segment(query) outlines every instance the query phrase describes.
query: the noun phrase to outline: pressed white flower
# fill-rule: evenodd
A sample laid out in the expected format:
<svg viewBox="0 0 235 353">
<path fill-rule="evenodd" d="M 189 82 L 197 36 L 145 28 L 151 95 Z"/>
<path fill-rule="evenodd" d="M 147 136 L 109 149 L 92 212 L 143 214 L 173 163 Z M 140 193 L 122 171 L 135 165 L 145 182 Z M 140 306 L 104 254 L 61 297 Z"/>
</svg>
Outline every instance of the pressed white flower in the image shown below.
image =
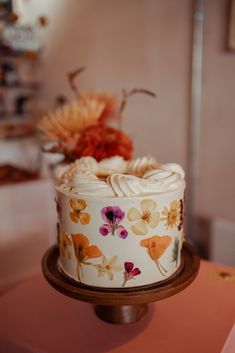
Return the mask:
<svg viewBox="0 0 235 353">
<path fill-rule="evenodd" d="M 160 212 L 156 211 L 155 210 L 157 206 L 156 202 L 150 199 L 145 199 L 140 202 L 140 211 L 134 207 L 130 209 L 127 215 L 128 220 L 132 222 L 135 222 L 135 224 L 131 226 L 131 229 L 134 234 L 139 235 L 146 235 L 148 232 L 148 226 L 152 229 L 154 229 L 158 224 L 160 220 Z"/>
<path fill-rule="evenodd" d="M 114 256 L 109 259 L 108 259 L 104 256 L 103 255 L 102 263 L 97 265 L 93 265 L 98 269 L 98 275 L 99 277 L 103 277 L 106 275 L 108 276 L 109 280 L 113 280 L 114 274 L 114 273 L 122 271 L 122 267 L 116 264 L 117 260 L 117 256 Z"/>
</svg>

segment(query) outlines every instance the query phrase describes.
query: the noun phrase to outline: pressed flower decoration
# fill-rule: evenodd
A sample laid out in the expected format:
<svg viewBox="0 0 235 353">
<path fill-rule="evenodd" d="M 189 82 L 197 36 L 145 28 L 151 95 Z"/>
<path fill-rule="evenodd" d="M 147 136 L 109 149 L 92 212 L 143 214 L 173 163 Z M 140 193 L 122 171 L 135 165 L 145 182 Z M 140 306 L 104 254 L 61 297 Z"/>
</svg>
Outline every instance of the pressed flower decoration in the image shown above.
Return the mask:
<svg viewBox="0 0 235 353">
<path fill-rule="evenodd" d="M 98 277 L 104 277 L 105 275 L 109 278 L 110 282 L 112 279 L 113 281 L 114 273 L 122 271 L 122 267 L 120 266 L 116 263 L 118 258 L 116 257 L 118 256 L 114 256 L 109 259 L 108 259 L 104 256 L 103 256 L 101 264 L 96 264 L 92 265 L 98 270 Z"/>
<path fill-rule="evenodd" d="M 134 277 L 140 274 L 141 274 L 141 272 L 139 268 L 135 267 L 134 268 L 134 263 L 130 262 L 125 262 L 124 265 L 125 270 L 124 275 L 124 282 L 122 286 L 124 287 L 127 281 L 133 279 L 134 279 Z"/>
<path fill-rule="evenodd" d="M 101 213 L 102 218 L 106 223 L 102 225 L 99 229 L 100 234 L 104 236 L 110 235 L 108 234 L 115 235 L 116 232 L 120 238 L 125 239 L 128 235 L 128 233 L 126 229 L 120 224 L 123 220 L 125 217 L 125 213 L 117 206 L 109 206 L 102 208 Z"/>
<path fill-rule="evenodd" d="M 72 161 L 84 156 L 93 156 L 97 161 L 117 155 L 121 156 L 126 160 L 131 159 L 133 148 L 132 140 L 120 129 L 121 125 L 122 115 L 127 102 L 128 98 L 137 93 L 142 93 L 153 97 L 157 97 L 153 92 L 143 89 L 134 89 L 128 92 L 123 91 L 123 99 L 119 104 L 115 96 L 102 92 L 80 92 L 77 88 L 75 81 L 76 77 L 84 71 L 84 67 L 82 67 L 68 74 L 68 80 L 71 88 L 75 94 L 76 99 L 72 102 L 43 117 L 37 126 L 47 140 L 54 142 L 53 146 L 44 150 L 48 152 L 64 154 L 65 160 Z M 108 126 L 111 119 L 116 120 L 120 128 Z"/>
<path fill-rule="evenodd" d="M 101 257 L 103 255 L 100 249 L 95 245 L 89 245 L 89 241 L 87 237 L 85 235 L 81 234 L 72 234 L 72 240 L 76 258 L 77 260 L 77 273 L 78 279 L 80 282 L 83 275 L 82 264 L 87 265 L 93 265 L 92 263 L 88 262 L 87 261 L 87 260 Z"/>
<path fill-rule="evenodd" d="M 70 200 L 70 207 L 71 207 L 73 211 L 70 213 L 70 217 L 73 222 L 76 223 L 80 222 L 80 223 L 84 225 L 89 224 L 90 220 L 90 215 L 86 212 L 83 211 L 88 207 L 86 206 L 88 206 L 85 200 L 81 199 L 76 199 L 74 198 Z"/>
<path fill-rule="evenodd" d="M 68 248 L 71 246 L 72 246 L 72 241 L 67 233 L 64 233 L 59 236 L 60 256 L 64 257 L 68 259 L 71 259 L 72 254 L 71 249 Z"/>
<path fill-rule="evenodd" d="M 217 271 L 215 272 L 215 276 L 219 279 L 225 281 L 223 282 L 232 283 L 234 284 L 235 282 L 235 272 L 230 272 L 222 270 L 223 271 Z"/>
<path fill-rule="evenodd" d="M 179 204 L 179 208 L 180 218 L 178 226 L 178 230 L 180 231 L 181 230 L 183 226 L 184 216 L 184 204 L 182 199 L 180 199 Z"/>
<path fill-rule="evenodd" d="M 61 201 L 59 197 L 55 197 L 55 200 L 54 198 L 56 205 L 56 209 L 58 220 L 61 221 L 62 219 L 62 206 Z"/>
<path fill-rule="evenodd" d="M 180 236 L 180 241 L 182 245 L 186 240 L 186 236 L 183 230 Z"/>
<path fill-rule="evenodd" d="M 160 220 L 160 212 L 156 211 L 157 206 L 156 202 L 150 199 L 145 199 L 140 202 L 140 210 L 134 207 L 132 207 L 129 211 L 127 215 L 128 220 L 132 222 L 136 222 L 131 227 L 132 232 L 136 235 L 146 235 L 148 232 L 148 226 L 149 228 L 154 229 L 158 224 Z"/>
<path fill-rule="evenodd" d="M 174 241 L 174 243 L 172 253 L 172 262 L 175 262 L 176 264 L 176 268 L 178 265 L 179 253 L 180 243 L 179 239 L 175 238 Z"/>
<path fill-rule="evenodd" d="M 157 236 L 157 235 L 143 240 L 141 240 L 140 245 L 148 250 L 147 251 L 147 252 L 150 257 L 155 263 L 160 273 L 164 276 L 166 275 L 167 271 L 160 262 L 159 260 L 166 250 L 170 244 L 172 239 L 170 236 Z"/>
<path fill-rule="evenodd" d="M 181 217 L 181 212 L 180 201 L 175 200 L 170 203 L 170 208 L 164 207 L 164 211 L 163 209 L 162 214 L 161 220 L 164 221 L 165 221 L 165 225 L 166 229 L 171 229 L 174 227 L 178 227 L 180 223 Z"/>
</svg>

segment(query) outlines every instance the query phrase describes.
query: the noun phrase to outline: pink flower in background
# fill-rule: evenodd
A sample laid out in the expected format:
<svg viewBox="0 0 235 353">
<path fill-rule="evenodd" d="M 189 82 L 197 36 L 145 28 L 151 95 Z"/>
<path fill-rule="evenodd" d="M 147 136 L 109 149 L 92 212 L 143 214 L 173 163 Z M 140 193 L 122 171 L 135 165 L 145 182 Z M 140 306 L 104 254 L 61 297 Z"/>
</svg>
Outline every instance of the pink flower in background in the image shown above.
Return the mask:
<svg viewBox="0 0 235 353">
<path fill-rule="evenodd" d="M 114 235 L 116 231 L 118 235 L 121 239 L 125 239 L 128 235 L 128 233 L 126 229 L 121 225 L 120 224 L 123 220 L 125 217 L 125 213 L 117 206 L 106 206 L 108 207 L 104 207 L 101 211 L 101 214 L 102 218 L 106 223 L 102 225 L 99 229 L 100 234 L 104 236 L 106 236 L 110 234 Z"/>
<path fill-rule="evenodd" d="M 139 268 L 135 267 L 134 268 L 134 263 L 130 262 L 125 262 L 124 265 L 125 270 L 124 275 L 124 280 L 123 287 L 124 287 L 127 281 L 134 278 L 136 276 L 140 274 L 141 274 L 141 272 Z"/>
</svg>

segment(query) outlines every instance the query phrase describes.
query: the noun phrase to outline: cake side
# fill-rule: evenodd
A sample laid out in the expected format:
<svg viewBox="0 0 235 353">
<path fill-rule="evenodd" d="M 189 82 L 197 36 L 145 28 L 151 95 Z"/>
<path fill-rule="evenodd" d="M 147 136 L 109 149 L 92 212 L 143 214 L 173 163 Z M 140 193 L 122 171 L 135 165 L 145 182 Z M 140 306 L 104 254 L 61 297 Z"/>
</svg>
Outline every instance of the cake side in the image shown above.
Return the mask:
<svg viewBox="0 0 235 353">
<path fill-rule="evenodd" d="M 60 255 L 59 266 L 65 274 L 76 281 L 92 286 L 115 288 L 141 286 L 158 282 L 167 279 L 175 273 L 180 265 L 180 254 L 183 241 L 183 223 L 185 182 L 181 176 L 181 181 L 175 189 L 163 192 L 149 193 L 127 197 L 123 196 L 93 196 L 57 187 L 57 207 L 59 222 L 59 235 Z M 175 179 L 171 179 L 172 185 L 175 185 Z M 151 175 L 154 171 L 148 171 Z"/>
</svg>

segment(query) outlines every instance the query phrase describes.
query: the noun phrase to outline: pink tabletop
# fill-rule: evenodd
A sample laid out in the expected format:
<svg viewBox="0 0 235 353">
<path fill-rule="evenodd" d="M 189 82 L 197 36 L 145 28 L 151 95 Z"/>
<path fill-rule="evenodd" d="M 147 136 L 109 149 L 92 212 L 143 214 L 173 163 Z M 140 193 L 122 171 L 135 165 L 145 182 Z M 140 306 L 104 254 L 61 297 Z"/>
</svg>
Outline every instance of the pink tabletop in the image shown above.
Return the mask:
<svg viewBox="0 0 235 353">
<path fill-rule="evenodd" d="M 23 347 L 27 347 L 26 352 L 69 353 L 101 353 L 105 352 L 126 353 L 137 352 L 146 353 L 217 353 L 221 351 L 227 337 L 235 321 L 235 281 L 221 279 L 216 273 L 220 271 L 227 271 L 235 275 L 235 269 L 225 267 L 202 261 L 199 275 L 191 286 L 175 296 L 152 304 L 152 312 L 141 322 L 128 325 L 113 325 L 100 321 L 95 315 L 91 305 L 71 299 L 59 293 L 48 284 L 41 274 L 32 277 L 1 297 L 0 298 L 0 352 L 7 352 L 7 349 L 1 351 L 1 343 L 3 339 L 10 342 L 16 342 Z M 11 349 L 11 353 L 24 351 Z"/>
</svg>

